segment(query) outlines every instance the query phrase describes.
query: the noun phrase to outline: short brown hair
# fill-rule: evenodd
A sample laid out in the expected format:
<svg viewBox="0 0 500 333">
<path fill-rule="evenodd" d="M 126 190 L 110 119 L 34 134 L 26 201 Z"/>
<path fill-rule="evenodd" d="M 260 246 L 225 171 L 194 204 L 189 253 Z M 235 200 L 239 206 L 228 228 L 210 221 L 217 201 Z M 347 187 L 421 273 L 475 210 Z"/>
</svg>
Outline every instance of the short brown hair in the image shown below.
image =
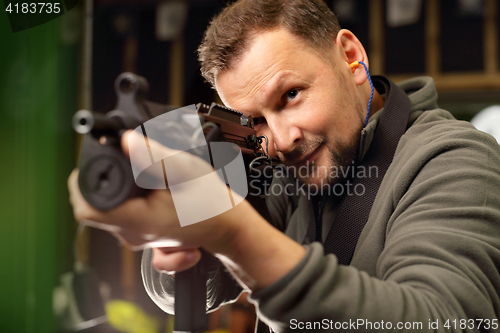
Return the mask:
<svg viewBox="0 0 500 333">
<path fill-rule="evenodd" d="M 323 0 L 241 0 L 229 5 L 211 22 L 198 49 L 201 71 L 204 78 L 215 87 L 215 79 L 219 72 L 230 68 L 230 62 L 243 54 L 252 36 L 260 31 L 268 31 L 279 27 L 283 27 L 293 34 L 301 38 L 314 48 L 320 50 L 332 46 L 340 27 L 336 17 Z"/>
</svg>

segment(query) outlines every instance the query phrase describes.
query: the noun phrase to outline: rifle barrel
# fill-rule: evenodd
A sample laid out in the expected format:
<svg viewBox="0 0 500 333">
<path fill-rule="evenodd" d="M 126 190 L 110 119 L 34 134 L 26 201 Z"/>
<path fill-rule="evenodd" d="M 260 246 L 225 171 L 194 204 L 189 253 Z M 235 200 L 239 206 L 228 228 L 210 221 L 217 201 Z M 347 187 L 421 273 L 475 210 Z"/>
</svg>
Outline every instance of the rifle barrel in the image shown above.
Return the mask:
<svg viewBox="0 0 500 333">
<path fill-rule="evenodd" d="M 104 134 L 118 135 L 120 131 L 125 128 L 121 121 L 116 118 L 109 118 L 99 113 L 86 110 L 81 110 L 74 114 L 73 121 L 73 127 L 75 131 L 81 134 L 86 134 L 90 132 L 95 135 L 106 135 Z"/>
</svg>

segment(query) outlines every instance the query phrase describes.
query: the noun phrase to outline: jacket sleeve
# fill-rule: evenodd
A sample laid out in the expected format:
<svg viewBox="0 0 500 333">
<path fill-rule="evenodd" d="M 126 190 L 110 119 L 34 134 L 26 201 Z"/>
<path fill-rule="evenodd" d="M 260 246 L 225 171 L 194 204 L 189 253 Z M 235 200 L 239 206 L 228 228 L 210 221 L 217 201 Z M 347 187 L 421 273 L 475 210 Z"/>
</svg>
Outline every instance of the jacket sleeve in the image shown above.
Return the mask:
<svg viewBox="0 0 500 333">
<path fill-rule="evenodd" d="M 307 246 L 307 254 L 295 268 L 279 281 L 252 295 L 251 299 L 257 305 L 260 317 L 277 332 L 295 331 L 301 329 L 314 332 L 338 330 L 365 332 L 380 331 L 437 332 L 496 332 L 500 330 L 498 321 L 500 282 L 500 148 L 493 138 L 471 129 L 469 125 L 450 127 L 444 120 L 442 126 L 415 126 L 401 141 L 393 164 L 385 176 L 368 222 L 361 236 L 355 256 L 364 256 L 373 262 L 373 270 L 368 273 L 358 267 L 338 265 L 335 255 L 324 255 L 322 245 L 317 243 Z"/>
</svg>

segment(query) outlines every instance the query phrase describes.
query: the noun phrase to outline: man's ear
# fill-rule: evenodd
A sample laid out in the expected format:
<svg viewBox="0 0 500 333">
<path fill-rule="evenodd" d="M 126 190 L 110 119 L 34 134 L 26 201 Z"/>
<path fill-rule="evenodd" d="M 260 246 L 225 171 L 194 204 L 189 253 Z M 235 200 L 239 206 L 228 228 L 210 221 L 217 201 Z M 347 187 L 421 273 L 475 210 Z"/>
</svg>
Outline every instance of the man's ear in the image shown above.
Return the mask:
<svg viewBox="0 0 500 333">
<path fill-rule="evenodd" d="M 352 32 L 345 29 L 343 29 L 338 32 L 336 39 L 336 44 L 340 50 L 341 54 L 345 61 L 347 66 L 349 67 L 349 71 L 351 71 L 350 65 L 356 61 L 365 63 L 368 68 L 369 68 L 368 58 L 365 50 L 362 44 Z M 358 66 L 357 68 L 353 68 L 353 73 L 355 82 L 357 85 L 361 85 L 366 81 L 367 77 L 363 66 Z"/>
</svg>

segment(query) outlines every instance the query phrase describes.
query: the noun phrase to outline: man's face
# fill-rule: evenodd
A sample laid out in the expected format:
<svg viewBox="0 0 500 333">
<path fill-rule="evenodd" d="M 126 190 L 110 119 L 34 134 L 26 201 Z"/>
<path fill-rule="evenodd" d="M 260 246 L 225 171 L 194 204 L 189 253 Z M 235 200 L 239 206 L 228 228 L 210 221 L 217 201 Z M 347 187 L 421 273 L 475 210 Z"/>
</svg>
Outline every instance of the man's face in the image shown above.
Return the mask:
<svg viewBox="0 0 500 333">
<path fill-rule="evenodd" d="M 302 175 L 301 181 L 319 186 L 337 181 L 336 177 L 331 177 L 334 171 L 349 165 L 356 154 L 365 111 L 360 101 L 356 84 L 350 75 L 350 69 L 340 48 L 335 45 L 328 52 L 321 56 L 310 48 L 307 43 L 283 29 L 277 29 L 256 34 L 243 56 L 231 63 L 231 68 L 222 72 L 217 76 L 216 87 L 221 98 L 226 105 L 254 118 L 258 135 L 266 135 L 269 140 L 269 152 L 271 156 L 276 156 L 287 165 L 298 169 L 296 174 Z M 307 168 L 308 172 L 298 172 L 300 167 Z"/>
</svg>

